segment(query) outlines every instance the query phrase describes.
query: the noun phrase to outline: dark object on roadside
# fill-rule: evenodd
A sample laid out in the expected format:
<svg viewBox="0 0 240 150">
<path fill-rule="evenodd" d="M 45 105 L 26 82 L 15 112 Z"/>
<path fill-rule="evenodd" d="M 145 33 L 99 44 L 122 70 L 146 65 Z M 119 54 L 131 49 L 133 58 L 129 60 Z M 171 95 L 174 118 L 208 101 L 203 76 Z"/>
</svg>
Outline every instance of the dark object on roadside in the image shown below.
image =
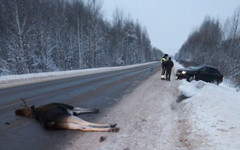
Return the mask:
<svg viewBox="0 0 240 150">
<path fill-rule="evenodd" d="M 185 79 L 189 82 L 193 81 L 194 80 L 201 80 L 207 82 L 213 83 L 218 85 L 219 84 L 223 81 L 224 78 L 222 74 L 216 68 L 209 66 L 204 65 L 202 66 L 193 67 L 178 69 L 176 73 L 177 79 Z"/>
<path fill-rule="evenodd" d="M 150 72 L 153 72 L 153 68 L 150 68 Z"/>
<path fill-rule="evenodd" d="M 10 125 L 10 122 L 5 122 L 6 125 Z"/>
<path fill-rule="evenodd" d="M 101 142 L 105 141 L 107 137 L 105 136 L 101 136 L 99 140 L 99 142 Z"/>
<path fill-rule="evenodd" d="M 183 94 L 182 94 L 178 96 L 176 102 L 179 103 L 184 100 L 189 98 L 189 97 Z"/>
</svg>

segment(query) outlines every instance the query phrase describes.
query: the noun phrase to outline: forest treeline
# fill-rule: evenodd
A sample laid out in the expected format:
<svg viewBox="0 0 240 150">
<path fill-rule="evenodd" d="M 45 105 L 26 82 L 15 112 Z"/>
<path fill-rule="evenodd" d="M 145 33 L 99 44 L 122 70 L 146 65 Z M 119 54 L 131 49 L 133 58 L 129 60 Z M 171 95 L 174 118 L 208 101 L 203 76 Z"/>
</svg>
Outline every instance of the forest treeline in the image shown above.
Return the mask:
<svg viewBox="0 0 240 150">
<path fill-rule="evenodd" d="M 0 0 L 0 75 L 33 73 L 66 70 L 112 66 L 126 65 L 146 62 L 161 59 L 162 53 L 160 50 L 152 47 L 147 31 L 137 22 L 123 16 L 122 12 L 116 9 L 112 22 L 107 21 L 104 17 L 101 11 L 101 1 L 95 0 L 74 0 L 70 1 L 62 0 Z"/>
<path fill-rule="evenodd" d="M 232 81 L 235 86 L 240 86 L 240 7 L 238 7 L 232 17 L 227 19 L 225 23 L 221 24 L 219 20 L 208 17 L 206 17 L 202 24 L 199 28 L 195 30 L 191 33 L 186 41 L 175 56 L 175 59 L 181 63 L 186 66 L 193 65 L 201 65 L 203 64 L 210 65 L 217 68 L 224 74 L 224 78 Z"/>
</svg>

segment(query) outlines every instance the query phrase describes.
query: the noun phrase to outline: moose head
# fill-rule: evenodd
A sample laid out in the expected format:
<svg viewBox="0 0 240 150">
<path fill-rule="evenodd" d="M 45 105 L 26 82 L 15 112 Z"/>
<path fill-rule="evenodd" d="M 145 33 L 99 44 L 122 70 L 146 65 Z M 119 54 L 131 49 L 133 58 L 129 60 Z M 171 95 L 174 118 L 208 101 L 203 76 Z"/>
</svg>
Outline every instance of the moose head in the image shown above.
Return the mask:
<svg viewBox="0 0 240 150">
<path fill-rule="evenodd" d="M 24 109 L 17 109 L 15 112 L 16 115 L 20 116 L 24 116 L 30 118 L 34 115 L 33 114 L 34 105 L 30 107 L 29 108 L 25 100 L 24 99 L 20 99 L 23 101 L 24 105 Z"/>
</svg>

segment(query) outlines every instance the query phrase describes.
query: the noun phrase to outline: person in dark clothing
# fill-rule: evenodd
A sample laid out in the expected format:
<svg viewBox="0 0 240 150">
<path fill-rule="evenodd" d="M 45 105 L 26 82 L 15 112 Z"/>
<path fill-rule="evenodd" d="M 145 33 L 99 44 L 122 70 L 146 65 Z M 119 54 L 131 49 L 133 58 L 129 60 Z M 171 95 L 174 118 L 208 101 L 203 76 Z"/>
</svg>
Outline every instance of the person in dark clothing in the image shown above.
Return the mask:
<svg viewBox="0 0 240 150">
<path fill-rule="evenodd" d="M 165 79 L 166 65 L 168 54 L 165 54 L 162 58 L 161 60 L 162 68 L 161 80 L 164 80 Z"/>
<path fill-rule="evenodd" d="M 166 64 L 166 80 L 170 81 L 171 73 L 171 71 L 174 65 L 173 60 L 172 62 L 171 57 L 169 57 L 168 61 L 167 59 L 165 66 Z"/>
</svg>

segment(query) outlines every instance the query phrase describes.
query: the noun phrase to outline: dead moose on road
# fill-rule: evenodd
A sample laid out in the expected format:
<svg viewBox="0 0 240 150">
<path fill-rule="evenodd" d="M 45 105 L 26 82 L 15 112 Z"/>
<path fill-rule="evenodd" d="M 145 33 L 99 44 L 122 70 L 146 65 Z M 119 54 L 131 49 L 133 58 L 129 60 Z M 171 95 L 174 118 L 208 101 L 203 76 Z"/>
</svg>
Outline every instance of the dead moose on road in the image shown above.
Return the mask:
<svg viewBox="0 0 240 150">
<path fill-rule="evenodd" d="M 22 100 L 24 103 L 24 109 L 18 109 L 15 111 L 16 115 L 23 116 L 31 118 L 35 118 L 47 129 L 60 129 L 79 130 L 83 131 L 102 132 L 118 132 L 120 129 L 115 126 L 118 124 L 100 124 L 88 122 L 78 117 L 76 117 L 76 115 L 88 113 L 98 113 L 99 111 L 98 109 L 94 108 L 87 109 L 83 108 L 76 107 L 69 105 L 61 103 L 52 103 L 48 104 L 35 108 L 35 106 L 28 107 L 25 100 L 23 98 Z"/>
</svg>

